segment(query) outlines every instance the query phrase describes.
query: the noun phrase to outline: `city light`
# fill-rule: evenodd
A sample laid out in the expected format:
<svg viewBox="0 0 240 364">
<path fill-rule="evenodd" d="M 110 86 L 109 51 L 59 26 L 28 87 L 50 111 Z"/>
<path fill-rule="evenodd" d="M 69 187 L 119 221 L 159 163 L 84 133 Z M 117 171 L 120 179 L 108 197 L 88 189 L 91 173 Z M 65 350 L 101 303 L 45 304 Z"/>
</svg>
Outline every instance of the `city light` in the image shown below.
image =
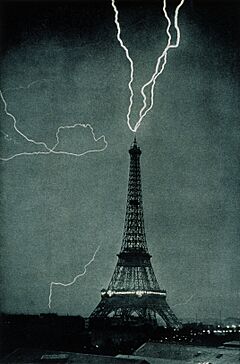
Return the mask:
<svg viewBox="0 0 240 364">
<path fill-rule="evenodd" d="M 102 296 L 107 295 L 110 297 L 114 295 L 135 295 L 139 297 L 141 297 L 146 294 L 147 295 L 151 295 L 166 296 L 166 292 L 162 292 L 152 291 L 143 290 L 121 291 L 115 291 L 109 290 L 107 291 L 102 291 Z"/>
</svg>

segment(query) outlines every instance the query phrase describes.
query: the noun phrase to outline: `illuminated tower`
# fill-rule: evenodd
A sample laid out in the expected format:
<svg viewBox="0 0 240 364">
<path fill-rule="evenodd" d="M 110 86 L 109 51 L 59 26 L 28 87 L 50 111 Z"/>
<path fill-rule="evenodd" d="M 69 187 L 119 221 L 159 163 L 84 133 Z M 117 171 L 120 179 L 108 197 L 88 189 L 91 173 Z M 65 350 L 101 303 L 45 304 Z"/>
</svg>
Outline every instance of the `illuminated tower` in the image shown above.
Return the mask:
<svg viewBox="0 0 240 364">
<path fill-rule="evenodd" d="M 123 321 L 128 321 L 137 317 L 145 322 L 156 323 L 157 315 L 161 317 L 167 326 L 179 328 L 181 324 L 170 308 L 166 301 L 166 291 L 161 289 L 154 273 L 151 263 L 151 256 L 148 251 L 144 226 L 143 210 L 141 186 L 140 161 L 141 151 L 135 139 L 129 150 L 130 158 L 130 165 L 126 213 L 121 251 L 118 255 L 118 260 L 111 280 L 107 289 L 101 291 L 101 301 L 92 313 L 90 318 L 113 317 L 121 319 Z"/>
</svg>

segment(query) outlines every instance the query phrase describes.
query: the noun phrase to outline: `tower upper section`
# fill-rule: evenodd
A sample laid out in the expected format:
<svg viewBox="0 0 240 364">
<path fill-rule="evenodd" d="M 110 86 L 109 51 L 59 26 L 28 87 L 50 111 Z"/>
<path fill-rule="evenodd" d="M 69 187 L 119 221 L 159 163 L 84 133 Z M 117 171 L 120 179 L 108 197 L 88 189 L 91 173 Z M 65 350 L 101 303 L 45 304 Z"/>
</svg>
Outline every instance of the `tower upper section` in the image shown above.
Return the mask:
<svg viewBox="0 0 240 364">
<path fill-rule="evenodd" d="M 140 164 L 141 148 L 137 145 L 136 136 L 129 150 L 130 158 L 129 178 L 128 187 L 127 200 L 125 220 L 123 238 L 121 252 L 136 252 L 148 253 L 148 251 L 146 239 L 144 226 L 143 207 L 142 199 L 141 178 Z"/>
</svg>

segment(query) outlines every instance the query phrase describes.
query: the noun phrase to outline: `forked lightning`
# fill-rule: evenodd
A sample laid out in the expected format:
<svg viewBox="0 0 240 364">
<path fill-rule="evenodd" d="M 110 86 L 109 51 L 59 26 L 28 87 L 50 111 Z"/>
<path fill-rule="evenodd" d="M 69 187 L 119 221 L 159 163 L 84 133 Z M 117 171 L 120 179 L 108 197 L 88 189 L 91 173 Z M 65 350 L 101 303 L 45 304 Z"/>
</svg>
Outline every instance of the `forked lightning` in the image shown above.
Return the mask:
<svg viewBox="0 0 240 364">
<path fill-rule="evenodd" d="M 75 123 L 74 125 L 59 126 L 55 134 L 56 142 L 52 148 L 42 141 L 37 141 L 24 134 L 18 127 L 16 117 L 8 111 L 8 106 L 2 91 L 0 91 L 0 97 L 4 105 L 4 111 L 6 115 L 12 119 L 14 130 L 23 138 L 28 142 L 44 149 L 32 152 L 24 152 L 18 153 L 6 158 L 1 157 L 0 160 L 5 161 L 9 161 L 17 157 L 24 156 L 57 154 L 61 154 L 79 157 L 89 153 L 104 151 L 108 145 L 104 135 L 96 138 L 93 128 L 90 124 Z M 180 42 L 180 30 L 178 24 L 178 17 L 179 11 L 185 0 L 181 0 L 181 1 L 175 10 L 174 19 L 174 27 L 176 31 L 177 38 L 175 43 L 172 43 L 172 36 L 170 30 L 172 24 L 167 12 L 166 0 L 163 0 L 163 10 L 167 23 L 166 33 L 168 38 L 167 44 L 161 55 L 158 57 L 154 72 L 149 81 L 142 86 L 141 93 L 143 100 L 143 105 L 140 110 L 138 115 L 138 119 L 134 126 L 131 126 L 130 120 L 133 103 L 134 95 L 132 84 L 134 79 L 134 62 L 130 56 L 128 48 L 125 45 L 121 37 L 121 29 L 119 21 L 119 14 L 114 0 L 111 0 L 112 7 L 115 15 L 114 20 L 117 30 L 117 39 L 120 45 L 123 49 L 130 66 L 130 79 L 128 83 L 130 94 L 127 116 L 127 124 L 130 130 L 135 133 L 138 129 L 143 119 L 152 108 L 154 101 L 154 90 L 157 78 L 164 70 L 167 62 L 168 52 L 169 49 L 178 47 Z M 60 143 L 59 134 L 62 129 L 70 129 L 78 127 L 89 128 L 92 134 L 94 141 L 97 142 L 102 139 L 104 142 L 104 147 L 101 149 L 91 149 L 81 153 L 74 153 L 63 150 L 56 150 Z M 67 283 L 57 282 L 51 282 L 49 288 L 48 307 L 51 308 L 53 288 L 53 286 L 60 286 L 67 287 L 73 285 L 79 277 L 85 276 L 88 266 L 93 262 L 100 247 L 99 245 L 91 259 L 84 267 L 83 272 L 75 276 L 72 281 Z M 148 102 L 145 90 L 150 86 L 150 99 Z M 39 81 L 33 81 L 25 88 L 29 88 Z M 5 132 L 1 131 L 5 138 L 9 138 Z M 187 302 L 192 299 L 192 295 Z"/>
<path fill-rule="evenodd" d="M 180 30 L 178 24 L 178 18 L 179 10 L 183 4 L 185 0 L 181 0 L 181 1 L 175 10 L 174 19 L 174 27 L 176 31 L 177 38 L 175 43 L 171 43 L 172 37 L 170 30 L 172 24 L 167 12 L 167 7 L 166 0 L 163 0 L 163 9 L 164 15 L 167 21 L 167 26 L 166 31 L 168 38 L 167 44 L 161 55 L 159 57 L 156 64 L 155 70 L 150 80 L 141 87 L 141 92 L 143 99 L 143 105 L 139 113 L 138 119 L 133 128 L 130 123 L 130 119 L 133 102 L 134 94 L 133 90 L 132 85 L 134 78 L 134 63 L 131 57 L 130 57 L 128 48 L 125 45 L 121 37 L 121 29 L 120 24 L 118 18 L 118 10 L 115 3 L 115 0 L 112 0 L 112 5 L 115 15 L 115 22 L 117 29 L 117 39 L 121 46 L 124 50 L 127 58 L 130 64 L 130 80 L 128 86 L 130 93 L 129 105 L 128 109 L 127 118 L 127 124 L 129 128 L 132 132 L 136 132 L 140 125 L 143 119 L 152 108 L 154 101 L 154 91 L 156 80 L 160 74 L 164 71 L 165 66 L 167 62 L 168 50 L 172 48 L 178 48 L 180 41 Z M 151 86 L 150 99 L 150 104 L 151 105 L 147 106 L 147 98 L 144 90 L 149 86 Z M 162 65 L 160 69 L 162 59 L 163 61 Z"/>
<path fill-rule="evenodd" d="M 93 255 L 90 261 L 86 264 L 85 265 L 82 273 L 79 274 L 74 277 L 73 280 L 67 283 L 57 282 L 51 282 L 50 285 L 49 292 L 48 305 L 49 309 L 51 309 L 52 297 L 53 286 L 61 286 L 66 287 L 70 286 L 74 284 L 78 278 L 83 276 L 86 274 L 87 268 L 95 259 L 95 257 L 100 248 L 100 245 L 99 245 Z"/>
<path fill-rule="evenodd" d="M 10 117 L 13 121 L 13 126 L 15 131 L 22 137 L 30 143 L 43 147 L 45 150 L 30 152 L 25 152 L 17 153 L 9 157 L 3 158 L 5 157 L 0 157 L 0 160 L 5 161 L 9 161 L 17 157 L 22 156 L 42 155 L 55 154 L 61 154 L 79 157 L 85 155 L 89 153 L 98 152 L 102 152 L 107 148 L 108 144 L 104 135 L 97 138 L 95 135 L 93 128 L 90 124 L 76 123 L 74 125 L 70 125 L 62 126 L 58 127 L 57 131 L 55 135 L 57 141 L 56 141 L 55 145 L 51 148 L 43 141 L 35 141 L 34 139 L 30 138 L 23 133 L 18 127 L 16 118 L 13 114 L 8 111 L 7 103 L 2 91 L 0 89 L 0 96 L 2 101 L 4 105 L 4 111 L 6 115 Z M 89 149 L 84 152 L 80 153 L 76 153 L 70 152 L 63 150 L 56 150 L 56 149 L 60 142 L 59 138 L 59 134 L 60 130 L 67 129 L 72 129 L 78 127 L 89 128 L 93 137 L 94 141 L 97 142 L 102 139 L 104 142 L 104 147 L 101 149 Z M 32 82 L 31 85 L 32 85 L 36 82 Z"/>
</svg>

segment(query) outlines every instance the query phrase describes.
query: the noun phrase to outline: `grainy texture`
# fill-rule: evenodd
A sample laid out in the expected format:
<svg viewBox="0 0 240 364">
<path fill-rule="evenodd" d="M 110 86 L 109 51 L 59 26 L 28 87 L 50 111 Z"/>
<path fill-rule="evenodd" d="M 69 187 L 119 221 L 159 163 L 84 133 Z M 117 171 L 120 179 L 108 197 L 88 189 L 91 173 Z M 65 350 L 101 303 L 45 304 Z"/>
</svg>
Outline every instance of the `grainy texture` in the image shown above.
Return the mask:
<svg viewBox="0 0 240 364">
<path fill-rule="evenodd" d="M 2 29 L 1 86 L 11 112 L 16 116 L 19 128 L 30 137 L 54 146 L 56 127 L 77 122 L 92 124 L 97 137 L 104 134 L 109 144 L 105 152 L 76 157 L 52 155 L 19 157 L 7 162 L 1 162 L 2 203 L 1 207 L 2 263 L 1 273 L 3 298 L 2 311 L 31 313 L 48 312 L 49 282 L 54 281 L 68 282 L 82 270 L 100 243 L 101 247 L 94 263 L 88 267 L 87 274 L 70 287 L 55 287 L 52 299 L 52 312 L 87 316 L 97 304 L 101 287 L 107 287 L 116 263 L 116 255 L 120 250 L 124 219 L 128 169 L 128 149 L 133 137 L 126 123 L 128 100 L 129 65 L 117 41 L 111 5 L 108 1 L 86 4 L 79 2 L 25 2 L 3 2 L 2 7 Z M 156 275 L 163 286 L 167 288 L 169 302 L 179 318 L 195 317 L 196 312 L 200 320 L 215 317 L 238 316 L 239 246 L 239 141 L 238 5 L 232 1 L 231 6 L 225 3 L 187 1 L 180 13 L 181 43 L 178 49 L 170 51 L 165 71 L 157 82 L 153 109 L 144 120 L 137 134 L 138 142 L 143 152 L 142 165 L 142 179 L 146 235 Z M 166 24 L 159 3 L 118 3 L 123 37 L 135 62 L 135 69 L 133 123 L 140 105 L 139 87 L 149 79 L 158 56 L 167 41 L 165 31 Z M 1 102 L 1 156 L 8 156 L 17 152 L 39 150 L 25 141 L 14 132 L 12 120 L 5 113 Z M 63 142 L 68 151 L 97 147 L 88 131 L 65 132 Z M 30 82 L 41 80 L 28 88 Z M 96 145 L 103 148 L 101 141 Z"/>
</svg>

